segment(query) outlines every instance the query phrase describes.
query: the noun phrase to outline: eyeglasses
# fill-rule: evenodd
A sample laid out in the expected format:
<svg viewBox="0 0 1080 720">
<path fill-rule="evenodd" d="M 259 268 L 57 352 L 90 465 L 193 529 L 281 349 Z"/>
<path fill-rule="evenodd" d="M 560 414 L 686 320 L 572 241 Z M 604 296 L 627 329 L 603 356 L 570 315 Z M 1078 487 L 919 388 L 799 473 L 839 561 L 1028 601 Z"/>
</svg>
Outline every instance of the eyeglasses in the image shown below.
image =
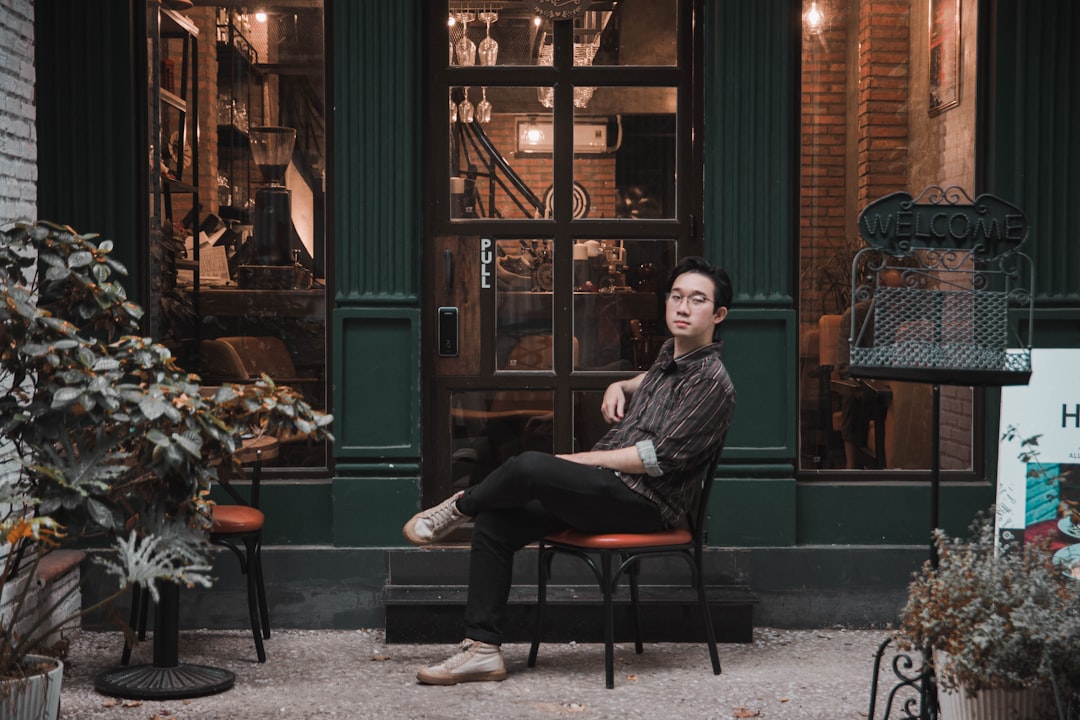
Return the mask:
<svg viewBox="0 0 1080 720">
<path fill-rule="evenodd" d="M 667 302 L 671 305 L 677 307 L 681 305 L 684 300 L 688 301 L 691 308 L 696 310 L 704 307 L 708 304 L 714 303 L 714 301 L 703 294 L 693 294 L 688 296 L 684 296 L 676 292 L 671 292 L 667 294 Z"/>
</svg>

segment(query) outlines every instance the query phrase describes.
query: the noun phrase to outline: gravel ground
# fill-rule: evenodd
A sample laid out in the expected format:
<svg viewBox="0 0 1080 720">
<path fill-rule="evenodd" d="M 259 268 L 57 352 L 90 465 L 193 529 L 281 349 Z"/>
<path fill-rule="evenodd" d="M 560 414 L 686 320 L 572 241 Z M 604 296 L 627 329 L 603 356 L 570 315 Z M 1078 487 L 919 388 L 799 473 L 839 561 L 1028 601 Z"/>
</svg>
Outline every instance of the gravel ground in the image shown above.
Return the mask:
<svg viewBox="0 0 1080 720">
<path fill-rule="evenodd" d="M 81 632 L 74 640 L 68 658 L 62 696 L 61 716 L 66 720 L 182 720 L 198 718 L 491 718 L 617 718 L 624 720 L 677 717 L 689 719 L 763 718 L 767 720 L 866 719 L 873 657 L 885 634 L 882 630 L 779 630 L 758 628 L 753 643 L 719 645 L 723 674 L 712 676 L 705 644 L 646 644 L 643 656 L 634 655 L 632 645 L 617 645 L 615 690 L 604 688 L 602 644 L 542 644 L 536 668 L 526 668 L 527 644 L 509 644 L 503 647 L 510 676 L 502 683 L 475 683 L 449 687 L 424 687 L 414 680 L 418 667 L 442 660 L 455 652 L 453 646 L 385 644 L 379 630 L 337 631 L 279 630 L 267 643 L 268 663 L 257 664 L 251 637 L 244 631 L 189 631 L 181 634 L 180 661 L 225 668 L 237 674 L 234 688 L 220 694 L 186 700 L 130 702 L 106 697 L 93 689 L 95 675 L 118 664 L 122 641 L 117 633 Z M 137 647 L 133 664 L 150 662 L 150 642 Z"/>
</svg>

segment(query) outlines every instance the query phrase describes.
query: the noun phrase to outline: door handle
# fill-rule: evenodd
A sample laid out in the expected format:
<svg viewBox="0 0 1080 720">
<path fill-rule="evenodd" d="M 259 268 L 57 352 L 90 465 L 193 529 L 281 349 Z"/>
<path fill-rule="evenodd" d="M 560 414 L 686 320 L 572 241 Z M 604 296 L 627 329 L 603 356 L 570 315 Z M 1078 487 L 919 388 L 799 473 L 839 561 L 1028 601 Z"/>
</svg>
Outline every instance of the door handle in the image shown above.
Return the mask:
<svg viewBox="0 0 1080 720">
<path fill-rule="evenodd" d="M 444 258 L 445 266 L 444 270 L 445 280 L 445 289 L 447 294 L 452 293 L 453 287 L 453 270 L 452 251 L 449 249 L 444 249 Z"/>
</svg>

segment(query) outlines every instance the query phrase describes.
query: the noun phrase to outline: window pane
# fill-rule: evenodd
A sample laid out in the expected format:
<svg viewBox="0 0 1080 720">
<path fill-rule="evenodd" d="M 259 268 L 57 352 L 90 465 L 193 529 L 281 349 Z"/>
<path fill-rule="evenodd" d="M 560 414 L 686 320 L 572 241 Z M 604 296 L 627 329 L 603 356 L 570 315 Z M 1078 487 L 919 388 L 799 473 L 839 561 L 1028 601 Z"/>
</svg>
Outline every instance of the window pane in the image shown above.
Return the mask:
<svg viewBox="0 0 1080 720">
<path fill-rule="evenodd" d="M 550 23 L 540 21 L 533 13 L 528 3 L 464 3 L 450 2 L 450 10 L 447 22 L 447 51 L 448 65 L 457 67 L 506 65 L 536 65 L 542 38 L 551 34 Z"/>
<path fill-rule="evenodd" d="M 863 243 L 857 231 L 859 214 L 866 205 L 889 193 L 901 191 L 917 196 L 927 185 L 956 184 L 970 189 L 974 184 L 974 102 L 941 113 L 930 113 L 931 82 L 925 60 L 928 4 L 916 2 L 893 13 L 867 12 L 865 5 L 851 0 L 827 3 L 804 1 L 803 8 L 800 287 L 800 370 L 801 464 L 804 469 L 927 469 L 930 465 L 932 387 L 925 384 L 884 380 L 867 381 L 846 376 L 841 365 L 849 334 L 853 261 Z M 941 408 L 941 468 L 959 470 L 972 468 L 974 392 L 968 387 L 942 387 Z M 870 45 L 859 40 L 871 36 L 882 39 Z"/>
<path fill-rule="evenodd" d="M 575 41 L 592 45 L 594 54 L 591 65 L 673 66 L 677 64 L 677 26 L 678 0 L 638 0 L 634 2 L 594 3 L 581 19 L 575 22 Z"/>
<path fill-rule="evenodd" d="M 200 374 L 207 385 L 252 382 L 265 372 L 278 384 L 295 388 L 317 409 L 327 409 L 326 346 L 325 136 L 323 3 L 314 2 L 288 10 L 249 14 L 234 6 L 196 7 L 184 15 L 200 28 L 199 68 L 217 70 L 199 74 L 200 117 L 198 223 L 188 195 L 174 193 L 166 200 L 172 224 L 164 229 L 167 239 L 160 278 L 163 340 L 175 349 L 182 366 Z M 283 441 L 278 465 L 324 467 L 329 460 L 325 444 Z M 175 69 L 177 88 L 186 79 L 179 74 L 182 58 L 175 43 L 165 43 L 163 67 Z M 256 154 L 272 147 L 278 155 Z"/>
<path fill-rule="evenodd" d="M 541 105 L 537 98 L 551 91 L 550 87 L 454 87 L 449 90 L 448 113 L 450 124 L 450 211 L 453 218 L 480 218 L 529 219 L 544 216 L 543 195 L 552 184 L 553 170 L 551 155 L 554 139 L 552 112 Z"/>
<path fill-rule="evenodd" d="M 647 219 L 675 217 L 676 139 L 675 88 L 615 87 L 588 88 L 588 107 L 576 110 L 574 136 L 574 217 Z"/>
<path fill-rule="evenodd" d="M 528 450 L 553 453 L 552 421 L 554 405 L 552 393 L 547 391 L 499 390 L 490 391 L 456 392 L 451 395 L 451 484 L 454 489 L 462 489 L 478 483 L 490 472 L 512 456 Z"/>
<path fill-rule="evenodd" d="M 573 394 L 574 409 L 573 439 L 575 452 L 590 450 L 604 435 L 611 426 L 604 419 L 600 410 L 603 397 L 603 391 L 578 391 Z"/>
<path fill-rule="evenodd" d="M 574 247 L 574 334 L 578 357 L 577 370 L 645 370 L 650 366 L 666 335 L 660 292 L 675 258 L 674 241 L 630 240 L 577 241 Z"/>
<path fill-rule="evenodd" d="M 455 67 L 486 65 L 527 65 L 550 64 L 552 21 L 535 16 L 530 3 L 518 2 L 486 4 L 455 1 L 450 3 L 447 21 L 447 65 Z M 574 23 L 574 42 L 589 59 L 578 64 L 658 66 L 674 66 L 677 62 L 676 28 L 679 0 L 637 0 L 633 2 L 594 2 Z"/>
<path fill-rule="evenodd" d="M 518 371 L 550 371 L 554 368 L 552 329 L 552 318 L 554 277 L 550 240 L 498 240 L 497 244 L 496 263 L 496 367 L 501 370 Z"/>
</svg>

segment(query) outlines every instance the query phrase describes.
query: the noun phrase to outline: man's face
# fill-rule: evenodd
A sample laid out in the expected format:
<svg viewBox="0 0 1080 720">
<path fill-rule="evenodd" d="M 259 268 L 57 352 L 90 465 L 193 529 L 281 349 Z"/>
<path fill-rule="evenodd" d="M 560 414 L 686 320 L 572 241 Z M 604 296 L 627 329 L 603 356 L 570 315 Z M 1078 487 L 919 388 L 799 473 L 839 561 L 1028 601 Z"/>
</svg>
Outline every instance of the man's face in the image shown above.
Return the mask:
<svg viewBox="0 0 1080 720">
<path fill-rule="evenodd" d="M 688 340 L 693 346 L 711 343 L 714 327 L 726 317 L 727 309 L 722 307 L 715 307 L 715 288 L 712 279 L 699 273 L 691 272 L 678 276 L 671 287 L 666 303 L 666 320 L 669 330 L 677 340 Z"/>
</svg>

